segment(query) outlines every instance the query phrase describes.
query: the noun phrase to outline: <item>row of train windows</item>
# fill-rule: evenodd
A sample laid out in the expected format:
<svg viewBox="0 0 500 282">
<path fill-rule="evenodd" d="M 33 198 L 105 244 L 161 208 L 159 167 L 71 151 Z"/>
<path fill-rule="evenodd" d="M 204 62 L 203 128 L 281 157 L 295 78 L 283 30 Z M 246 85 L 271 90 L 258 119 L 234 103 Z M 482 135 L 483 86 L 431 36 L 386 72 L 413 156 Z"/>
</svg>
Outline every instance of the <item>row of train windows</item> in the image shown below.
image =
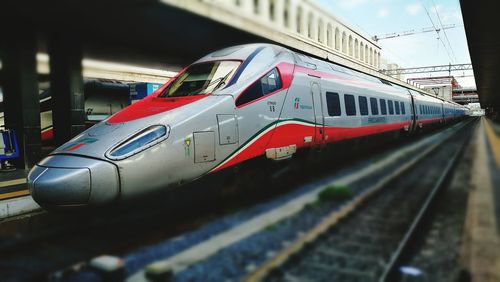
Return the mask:
<svg viewBox="0 0 500 282">
<path fill-rule="evenodd" d="M 463 114 L 464 112 L 463 110 L 453 109 L 445 109 L 445 112 L 448 114 Z"/>
<path fill-rule="evenodd" d="M 429 115 L 441 114 L 441 108 L 436 106 L 419 105 L 420 110 L 420 114 Z"/>
<path fill-rule="evenodd" d="M 387 115 L 388 112 L 390 116 L 391 115 L 395 115 L 406 114 L 405 110 L 405 106 L 404 102 L 381 99 L 374 98 L 369 98 L 369 102 L 371 110 L 371 115 Z M 328 112 L 329 116 L 339 116 L 342 114 L 340 104 L 340 97 L 338 93 L 330 92 L 326 92 L 326 96 Z M 356 106 L 355 107 L 356 101 L 354 95 L 344 94 L 343 96 L 344 100 L 346 115 L 349 116 L 353 116 L 357 115 Z M 368 115 L 368 98 L 364 96 L 358 96 L 358 101 L 360 113 L 362 115 Z"/>
</svg>

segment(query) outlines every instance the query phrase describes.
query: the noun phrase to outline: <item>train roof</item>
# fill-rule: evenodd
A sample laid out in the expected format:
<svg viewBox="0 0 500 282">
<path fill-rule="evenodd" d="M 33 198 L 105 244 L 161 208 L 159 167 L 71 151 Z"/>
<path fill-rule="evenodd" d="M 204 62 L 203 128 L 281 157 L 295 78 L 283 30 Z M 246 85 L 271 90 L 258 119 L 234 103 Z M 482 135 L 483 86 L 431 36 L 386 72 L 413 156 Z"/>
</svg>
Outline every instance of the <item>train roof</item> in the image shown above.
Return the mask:
<svg viewBox="0 0 500 282">
<path fill-rule="evenodd" d="M 285 48 L 278 45 L 263 43 L 255 43 L 253 44 L 246 44 L 233 46 L 215 51 L 203 57 L 194 63 L 199 63 L 217 60 L 238 60 L 244 62 L 248 59 L 253 57 L 262 50 L 267 49 L 272 51 L 276 54 L 283 52 L 288 52 L 294 55 L 299 62 L 303 61 L 305 66 L 314 69 L 322 67 L 334 72 L 356 77 L 360 79 L 387 86 L 389 88 L 405 91 L 411 90 L 415 94 L 417 93 L 426 98 L 440 100 L 452 104 L 462 106 L 456 103 L 433 95 L 406 83 L 402 81 L 398 84 L 389 81 L 381 77 L 376 76 L 328 61 Z"/>
<path fill-rule="evenodd" d="M 256 55 L 256 54 L 264 49 L 268 49 L 272 50 L 276 53 L 285 51 L 292 52 L 287 49 L 277 45 L 260 43 L 254 44 L 247 44 L 228 47 L 220 50 L 215 51 L 203 57 L 194 63 L 198 63 L 217 60 L 238 60 L 243 62 L 248 59 Z"/>
</svg>

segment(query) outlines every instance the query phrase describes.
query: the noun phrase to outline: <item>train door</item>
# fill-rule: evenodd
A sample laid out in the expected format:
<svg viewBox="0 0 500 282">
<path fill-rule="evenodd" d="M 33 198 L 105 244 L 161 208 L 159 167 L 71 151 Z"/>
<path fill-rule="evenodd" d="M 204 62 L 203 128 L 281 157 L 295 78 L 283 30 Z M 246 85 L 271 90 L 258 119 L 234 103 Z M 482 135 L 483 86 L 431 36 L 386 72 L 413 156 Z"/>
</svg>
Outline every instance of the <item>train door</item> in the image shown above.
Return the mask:
<svg viewBox="0 0 500 282">
<path fill-rule="evenodd" d="M 321 94 L 321 88 L 319 82 L 313 81 L 315 82 L 311 82 L 311 92 L 313 103 L 315 123 L 315 129 L 314 144 L 323 144 L 325 140 L 324 135 L 325 134 L 324 127 L 324 121 L 323 108 L 324 110 L 323 100 Z"/>
<path fill-rule="evenodd" d="M 441 116 L 440 114 L 441 119 L 441 123 L 446 123 L 445 115 L 443 114 L 445 114 L 444 103 L 442 103 L 441 106 Z"/>
<path fill-rule="evenodd" d="M 418 114 L 417 113 L 415 99 L 411 93 L 410 92 L 411 114 L 411 122 L 410 131 L 408 132 L 412 133 L 416 131 L 417 125 Z"/>
</svg>

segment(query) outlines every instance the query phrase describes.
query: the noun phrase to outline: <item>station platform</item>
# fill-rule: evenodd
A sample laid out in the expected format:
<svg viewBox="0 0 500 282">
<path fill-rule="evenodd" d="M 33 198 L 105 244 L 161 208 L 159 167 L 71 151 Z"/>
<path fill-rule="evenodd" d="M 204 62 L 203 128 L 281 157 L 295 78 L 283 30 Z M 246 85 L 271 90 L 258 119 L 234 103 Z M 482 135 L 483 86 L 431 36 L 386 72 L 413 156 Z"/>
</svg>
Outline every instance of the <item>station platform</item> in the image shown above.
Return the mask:
<svg viewBox="0 0 500 282">
<path fill-rule="evenodd" d="M 40 207 L 35 203 L 30 195 L 27 184 L 26 179 L 28 172 L 29 171 L 22 169 L 12 171 L 0 172 L 0 221 L 10 220 L 20 216 L 28 215 L 40 210 Z"/>
<path fill-rule="evenodd" d="M 472 142 L 475 151 L 474 158 L 471 165 L 472 172 L 466 216 L 464 233 L 461 254 L 462 266 L 467 272 L 470 277 L 470 281 L 500 281 L 500 167 L 500 125 L 496 124 L 483 117 Z"/>
<path fill-rule="evenodd" d="M 2 172 L 0 170 L 0 201 L 3 200 L 24 196 L 29 194 L 28 188 L 26 183 L 26 179 L 28 171 L 22 169 L 18 169 L 18 170 Z"/>
</svg>

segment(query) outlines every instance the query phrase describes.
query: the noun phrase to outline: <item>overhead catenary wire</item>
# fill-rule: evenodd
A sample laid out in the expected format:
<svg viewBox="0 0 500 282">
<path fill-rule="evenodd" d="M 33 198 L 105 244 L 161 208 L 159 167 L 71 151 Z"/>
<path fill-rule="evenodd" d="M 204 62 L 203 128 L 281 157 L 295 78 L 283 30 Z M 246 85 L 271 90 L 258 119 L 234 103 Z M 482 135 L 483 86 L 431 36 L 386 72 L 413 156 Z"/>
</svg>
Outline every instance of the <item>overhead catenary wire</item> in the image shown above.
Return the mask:
<svg viewBox="0 0 500 282">
<path fill-rule="evenodd" d="M 440 25 L 441 27 L 442 32 L 443 30 L 444 35 L 449 47 L 452 54 L 454 60 L 456 61 L 457 59 L 454 52 L 453 48 L 449 40 L 445 29 L 441 19 L 440 15 L 438 11 L 437 6 L 434 1 L 435 0 L 432 0 L 432 1 L 434 8 L 436 14 Z"/>
<path fill-rule="evenodd" d="M 450 60 L 450 62 L 454 63 L 455 62 L 451 55 L 450 54 L 446 45 L 442 39 L 439 33 L 440 28 L 439 30 L 436 26 L 426 6 L 422 1 L 420 1 L 431 23 L 435 30 L 438 37 L 437 39 L 441 42 Z"/>
</svg>

